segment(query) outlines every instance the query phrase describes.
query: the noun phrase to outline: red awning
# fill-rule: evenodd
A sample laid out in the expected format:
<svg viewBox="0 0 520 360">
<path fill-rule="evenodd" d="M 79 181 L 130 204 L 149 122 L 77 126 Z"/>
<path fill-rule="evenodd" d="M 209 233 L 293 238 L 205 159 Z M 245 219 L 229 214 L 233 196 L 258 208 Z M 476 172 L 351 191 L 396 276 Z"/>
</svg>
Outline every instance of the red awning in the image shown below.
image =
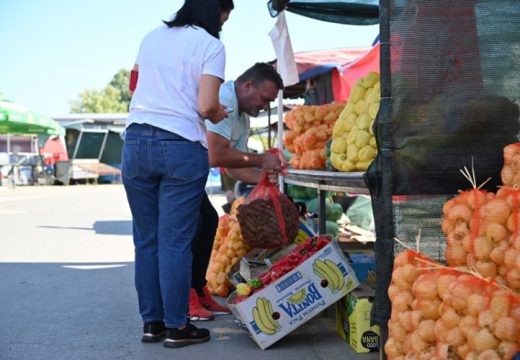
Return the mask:
<svg viewBox="0 0 520 360">
<path fill-rule="evenodd" d="M 373 71 L 380 73 L 380 45 L 378 43 L 372 47 L 366 48 L 351 48 L 333 49 L 304 52 L 299 52 L 294 54 L 300 81 L 308 79 L 318 75 L 332 71 L 332 83 L 334 98 L 335 101 L 348 100 L 351 90 L 356 80 L 366 75 L 368 72 Z M 276 68 L 276 60 L 273 63 Z"/>
<path fill-rule="evenodd" d="M 356 80 L 366 75 L 371 71 L 375 71 L 380 73 L 380 46 L 378 42 L 377 44 L 364 53 L 364 54 L 354 61 L 343 65 L 338 71 L 338 69 L 334 70 L 333 75 L 332 82 L 334 97 L 335 101 L 344 100 L 348 100 L 351 88 L 353 87 Z"/>
<path fill-rule="evenodd" d="M 364 55 L 371 48 L 345 48 L 343 49 L 332 49 L 315 51 L 294 53 L 295 59 L 300 77 L 305 73 L 319 67 L 325 66 L 326 67 L 334 67 L 344 65 L 352 62 Z"/>
<path fill-rule="evenodd" d="M 294 55 L 300 81 L 328 72 L 333 71 L 336 67 L 345 66 L 345 65 L 355 61 L 368 52 L 372 48 L 344 48 L 340 49 L 332 49 L 294 53 Z M 276 59 L 273 63 L 276 68 Z"/>
</svg>

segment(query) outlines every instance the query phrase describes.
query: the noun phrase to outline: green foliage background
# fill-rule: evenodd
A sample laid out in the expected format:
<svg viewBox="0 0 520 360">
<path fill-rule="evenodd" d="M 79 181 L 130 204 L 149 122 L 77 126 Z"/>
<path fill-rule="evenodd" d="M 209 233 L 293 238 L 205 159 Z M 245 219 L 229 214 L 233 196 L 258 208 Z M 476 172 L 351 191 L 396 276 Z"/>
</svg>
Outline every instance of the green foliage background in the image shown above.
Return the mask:
<svg viewBox="0 0 520 360">
<path fill-rule="evenodd" d="M 127 69 L 120 69 L 114 76 L 108 85 L 104 88 L 100 90 L 85 90 L 79 94 L 79 98 L 71 103 L 71 113 L 124 113 L 128 111 L 130 100 L 128 93 L 128 87 L 130 75 L 130 71 Z"/>
</svg>

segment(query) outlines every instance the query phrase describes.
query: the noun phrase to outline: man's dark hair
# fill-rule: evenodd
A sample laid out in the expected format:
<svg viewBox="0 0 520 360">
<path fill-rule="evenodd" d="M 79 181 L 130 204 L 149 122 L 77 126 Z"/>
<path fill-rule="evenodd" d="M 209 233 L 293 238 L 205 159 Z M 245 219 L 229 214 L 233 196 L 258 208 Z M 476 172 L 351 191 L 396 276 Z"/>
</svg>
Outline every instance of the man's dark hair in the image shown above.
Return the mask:
<svg viewBox="0 0 520 360">
<path fill-rule="evenodd" d="M 247 81 L 251 81 L 255 85 L 267 80 L 274 82 L 277 86 L 278 90 L 283 89 L 284 87 L 282 78 L 280 76 L 273 66 L 266 63 L 257 63 L 248 69 L 241 75 L 236 79 L 236 82 L 243 83 Z"/>
<path fill-rule="evenodd" d="M 221 12 L 226 12 L 234 9 L 234 5 L 233 0 L 185 0 L 184 4 L 174 16 L 172 20 L 163 22 L 169 27 L 197 26 L 206 30 L 211 35 L 218 39 L 221 28 L 220 19 Z"/>
</svg>

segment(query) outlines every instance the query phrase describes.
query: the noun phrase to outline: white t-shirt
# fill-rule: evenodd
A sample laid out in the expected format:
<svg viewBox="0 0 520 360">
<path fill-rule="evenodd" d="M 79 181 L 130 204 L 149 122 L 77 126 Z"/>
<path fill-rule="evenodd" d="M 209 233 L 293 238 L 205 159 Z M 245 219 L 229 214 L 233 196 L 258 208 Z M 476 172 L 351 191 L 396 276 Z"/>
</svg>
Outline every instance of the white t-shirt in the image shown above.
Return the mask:
<svg viewBox="0 0 520 360">
<path fill-rule="evenodd" d="M 127 119 L 127 126 L 133 123 L 146 123 L 174 133 L 194 142 L 199 142 L 207 148 L 206 130 L 203 119 L 198 112 L 199 81 L 202 74 L 208 74 L 224 79 L 225 61 L 225 50 L 221 41 L 211 35 L 201 28 L 188 26 L 170 28 L 164 25 L 148 33 L 141 43 L 136 62 L 139 68 L 138 82 L 130 104 L 129 115 Z"/>
</svg>

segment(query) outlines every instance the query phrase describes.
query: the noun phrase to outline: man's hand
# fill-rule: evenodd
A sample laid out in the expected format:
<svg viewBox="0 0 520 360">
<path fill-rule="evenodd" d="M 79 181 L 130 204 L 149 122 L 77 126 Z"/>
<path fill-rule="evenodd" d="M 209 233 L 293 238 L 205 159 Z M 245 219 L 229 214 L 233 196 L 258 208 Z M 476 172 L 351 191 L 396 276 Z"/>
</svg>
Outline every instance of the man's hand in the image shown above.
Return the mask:
<svg viewBox="0 0 520 360">
<path fill-rule="evenodd" d="M 269 171 L 268 172 L 268 178 L 270 183 L 273 184 L 278 184 L 279 174 L 277 171 L 271 170 Z"/>
<path fill-rule="evenodd" d="M 268 152 L 264 154 L 262 154 L 262 162 L 261 167 L 262 169 L 267 171 L 271 170 L 275 170 L 276 172 L 280 171 L 282 167 L 282 163 L 280 158 L 277 154 L 273 154 Z"/>
</svg>

